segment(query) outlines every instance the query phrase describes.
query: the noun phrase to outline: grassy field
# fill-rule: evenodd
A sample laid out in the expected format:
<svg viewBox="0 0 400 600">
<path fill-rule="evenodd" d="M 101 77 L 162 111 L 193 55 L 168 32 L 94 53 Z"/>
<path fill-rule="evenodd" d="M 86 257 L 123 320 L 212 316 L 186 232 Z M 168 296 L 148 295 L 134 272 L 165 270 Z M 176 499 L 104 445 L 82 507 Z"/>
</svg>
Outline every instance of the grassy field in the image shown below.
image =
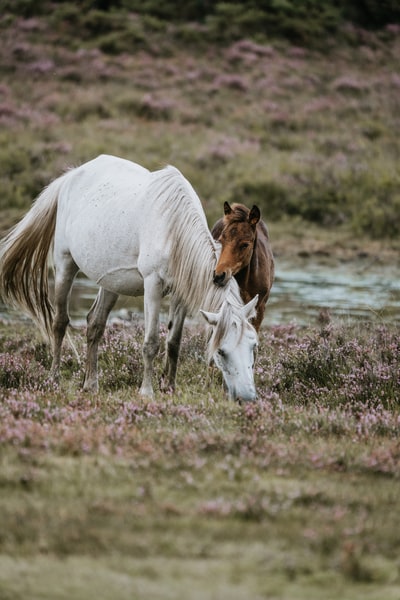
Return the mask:
<svg viewBox="0 0 400 600">
<path fill-rule="evenodd" d="M 133 32 L 123 38 L 125 45 L 109 48 L 101 36 L 75 35 L 79 28 L 62 4 L 51 16 L 20 18 L 3 16 L 0 22 L 2 43 L 0 49 L 0 167 L 2 230 L 21 215 L 44 185 L 67 168 L 106 152 L 126 157 L 153 169 L 169 163 L 178 167 L 197 189 L 211 224 L 220 216 L 224 200 L 258 204 L 269 224 L 288 220 L 295 231 L 314 223 L 355 236 L 365 235 L 395 244 L 400 232 L 399 129 L 399 30 L 394 26 L 380 35 L 354 28 L 352 44 L 338 46 L 328 39 L 325 51 L 295 47 L 283 39 L 261 44 L 245 38 L 225 45 L 201 43 L 200 33 L 185 44 L 168 31 L 145 30 L 139 41 Z M 145 27 L 142 22 L 132 15 L 125 21 L 133 28 Z"/>
<path fill-rule="evenodd" d="M 399 325 L 382 321 L 356 323 L 326 322 L 314 327 L 281 326 L 268 321 L 268 310 L 255 371 L 259 402 L 243 407 L 226 401 L 219 376 L 205 364 L 205 331 L 194 323 L 185 329 L 176 395 L 157 396 L 154 402 L 143 401 L 137 393 L 142 371 L 141 346 L 143 333 L 141 320 L 109 325 L 101 352 L 101 392 L 95 396 L 81 393 L 82 367 L 68 348 L 64 350 L 62 386 L 55 388 L 49 378 L 50 353 L 29 323 L 0 321 L 0 600 L 248 599 L 289 600 L 400 600 L 400 521 L 398 507 L 400 470 Z M 378 260 L 398 262 L 400 245 L 399 26 L 375 33 L 348 26 L 346 44 L 327 39 L 326 49 L 297 46 L 279 38 L 267 43 L 247 39 L 205 44 L 200 27 L 181 28 L 180 34 L 154 20 L 113 15 L 116 32 L 100 16 L 57 2 L 48 13 L 23 19 L 4 12 L 0 17 L 0 235 L 22 215 L 43 186 L 67 168 L 106 152 L 129 158 L 152 169 L 171 163 L 178 167 L 198 191 L 210 224 L 221 215 L 224 200 L 258 204 L 269 226 L 276 258 L 333 254 L 343 261 L 369 252 Z M 72 332 L 81 357 L 84 353 L 84 330 Z M 87 33 L 94 26 L 106 29 L 98 37 Z"/>
<path fill-rule="evenodd" d="M 400 581 L 398 496 L 400 469 L 399 423 L 399 329 L 381 325 L 370 326 L 330 324 L 316 328 L 276 326 L 262 332 L 256 371 L 259 402 L 244 407 L 226 401 L 218 374 L 208 368 L 204 360 L 205 339 L 203 329 L 192 324 L 185 332 L 176 394 L 145 402 L 137 395 L 141 374 L 141 324 L 137 322 L 110 325 L 101 351 L 101 393 L 87 396 L 78 390 L 83 370 L 67 347 L 64 354 L 62 387 L 54 388 L 48 377 L 49 354 L 30 326 L 3 325 L 1 330 L 0 479 L 0 598 L 16 600 L 29 599 L 232 598 L 398 599 Z M 73 332 L 78 351 L 83 354 L 84 330 Z"/>
</svg>

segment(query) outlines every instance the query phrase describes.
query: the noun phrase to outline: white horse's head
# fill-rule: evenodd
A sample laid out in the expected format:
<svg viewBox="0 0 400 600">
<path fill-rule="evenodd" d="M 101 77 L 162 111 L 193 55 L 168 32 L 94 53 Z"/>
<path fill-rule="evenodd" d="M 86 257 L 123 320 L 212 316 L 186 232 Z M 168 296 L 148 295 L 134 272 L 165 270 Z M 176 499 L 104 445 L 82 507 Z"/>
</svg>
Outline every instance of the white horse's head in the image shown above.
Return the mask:
<svg viewBox="0 0 400 600">
<path fill-rule="evenodd" d="M 258 299 L 258 295 L 247 304 L 241 307 L 233 305 L 226 300 L 217 314 L 201 310 L 201 313 L 212 329 L 209 345 L 209 356 L 221 371 L 227 388 L 229 398 L 243 402 L 256 400 L 256 391 L 254 382 L 253 367 L 258 340 L 256 331 L 249 321 L 255 314 L 255 307 Z"/>
</svg>

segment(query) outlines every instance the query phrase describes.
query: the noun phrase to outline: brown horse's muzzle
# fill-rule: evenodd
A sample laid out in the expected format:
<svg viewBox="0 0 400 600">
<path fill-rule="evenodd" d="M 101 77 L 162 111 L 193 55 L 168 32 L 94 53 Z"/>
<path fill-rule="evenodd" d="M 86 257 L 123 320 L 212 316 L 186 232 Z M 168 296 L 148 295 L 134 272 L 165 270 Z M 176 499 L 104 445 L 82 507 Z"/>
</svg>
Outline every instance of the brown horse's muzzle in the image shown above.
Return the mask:
<svg viewBox="0 0 400 600">
<path fill-rule="evenodd" d="M 214 272 L 213 279 L 214 284 L 215 284 L 220 287 L 221 287 L 225 286 L 228 280 L 226 272 L 224 272 L 217 274 L 215 270 Z"/>
</svg>

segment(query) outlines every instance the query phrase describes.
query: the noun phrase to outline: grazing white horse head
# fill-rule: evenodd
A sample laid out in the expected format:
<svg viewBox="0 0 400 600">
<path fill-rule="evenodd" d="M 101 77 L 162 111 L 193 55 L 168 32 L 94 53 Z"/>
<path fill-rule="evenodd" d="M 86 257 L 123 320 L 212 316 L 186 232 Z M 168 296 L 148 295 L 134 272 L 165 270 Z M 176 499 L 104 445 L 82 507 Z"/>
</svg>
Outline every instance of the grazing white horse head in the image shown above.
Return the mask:
<svg viewBox="0 0 400 600">
<path fill-rule="evenodd" d="M 204 311 L 200 311 L 212 329 L 209 345 L 209 357 L 221 371 L 227 388 L 229 398 L 235 400 L 246 402 L 256 400 L 256 394 L 253 375 L 254 361 L 258 340 L 255 328 L 250 324 L 249 319 L 254 318 L 258 295 L 244 306 L 237 306 L 226 300 L 223 304 L 219 312 L 215 313 Z"/>
</svg>

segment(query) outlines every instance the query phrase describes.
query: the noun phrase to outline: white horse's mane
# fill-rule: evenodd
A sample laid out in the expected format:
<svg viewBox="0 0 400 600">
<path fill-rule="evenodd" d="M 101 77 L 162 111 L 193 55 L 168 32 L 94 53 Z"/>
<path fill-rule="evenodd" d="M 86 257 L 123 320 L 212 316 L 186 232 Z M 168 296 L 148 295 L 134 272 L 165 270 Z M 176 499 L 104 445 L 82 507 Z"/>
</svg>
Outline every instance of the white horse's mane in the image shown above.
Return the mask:
<svg viewBox="0 0 400 600">
<path fill-rule="evenodd" d="M 148 190 L 149 197 L 156 199 L 160 202 L 160 207 L 168 221 L 169 235 L 169 241 L 171 248 L 169 267 L 169 274 L 172 280 L 172 293 L 183 302 L 189 313 L 193 314 L 201 308 L 205 310 L 214 312 L 219 311 L 225 299 L 233 306 L 242 307 L 243 303 L 236 280 L 232 278 L 225 287 L 218 287 L 213 282 L 213 274 L 217 260 L 217 245 L 211 236 L 200 200 L 192 186 L 175 167 L 168 166 L 163 169 L 152 173 L 151 180 Z"/>
</svg>

